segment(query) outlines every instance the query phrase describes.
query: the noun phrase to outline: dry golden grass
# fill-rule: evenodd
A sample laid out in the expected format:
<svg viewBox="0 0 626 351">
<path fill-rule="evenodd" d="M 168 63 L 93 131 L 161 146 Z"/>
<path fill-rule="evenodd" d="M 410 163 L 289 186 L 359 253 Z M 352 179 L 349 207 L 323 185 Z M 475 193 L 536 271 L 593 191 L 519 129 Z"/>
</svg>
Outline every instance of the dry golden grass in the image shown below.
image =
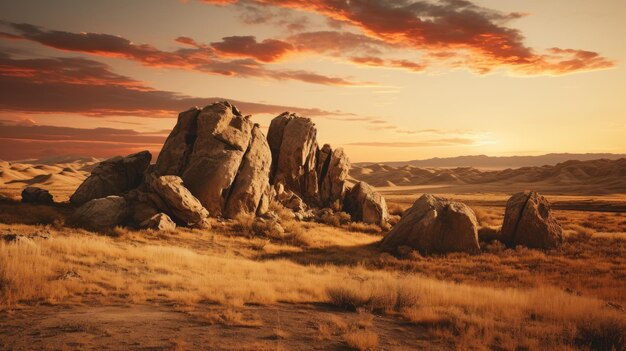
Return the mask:
<svg viewBox="0 0 626 351">
<path fill-rule="evenodd" d="M 353 331 L 350 331 L 343 335 L 344 340 L 345 340 L 347 345 L 352 349 L 362 351 L 368 351 L 375 350 L 378 345 L 378 336 L 375 332 L 362 330 L 357 330 Z"/>
<path fill-rule="evenodd" d="M 248 217 L 222 223 L 214 221 L 212 230 L 179 229 L 173 233 L 114 229 L 115 236 L 104 236 L 82 230 L 63 227 L 64 209 L 53 209 L 57 225 L 14 224 L 27 221 L 21 215 L 37 217 L 37 210 L 26 206 L 3 213 L 0 233 L 24 234 L 46 233 L 51 239 L 26 238 L 10 242 L 0 239 L 0 309 L 43 303 L 50 304 L 175 303 L 188 314 L 210 323 L 241 327 L 258 328 L 259 320 L 241 310 L 246 304 L 307 303 L 327 303 L 360 313 L 358 322 L 348 324 L 338 319 L 318 326 L 320 340 L 342 338 L 349 347 L 360 350 L 375 349 L 384 336 L 377 330 L 371 312 L 403 320 L 426 331 L 431 338 L 450 341 L 458 347 L 470 349 L 550 349 L 565 350 L 578 348 L 623 350 L 626 320 L 619 306 L 626 304 L 626 240 L 618 232 L 623 216 L 606 215 L 604 232 L 598 233 L 582 223 L 597 214 L 561 211 L 558 216 L 571 216 L 571 221 L 562 219 L 568 239 L 561 249 L 546 252 L 524 249 L 508 250 L 496 241 L 483 244 L 483 253 L 479 255 L 452 254 L 443 256 L 425 257 L 409 253 L 405 259 L 378 252 L 375 244 L 380 238 L 371 227 L 347 222 L 338 226 L 295 221 L 284 212 L 279 218 L 285 233 L 276 236 L 269 227 L 255 225 Z M 482 225 L 494 229 L 490 235 L 497 236 L 497 225 L 502 210 L 487 207 L 476 210 Z M 214 302 L 225 307 L 223 311 L 208 315 L 197 314 L 192 306 Z M 280 340 L 294 333 L 278 325 L 272 334 L 273 339 Z M 278 343 L 259 343 L 261 349 L 281 348 Z M 52 223 L 37 219 L 27 223 Z"/>
</svg>

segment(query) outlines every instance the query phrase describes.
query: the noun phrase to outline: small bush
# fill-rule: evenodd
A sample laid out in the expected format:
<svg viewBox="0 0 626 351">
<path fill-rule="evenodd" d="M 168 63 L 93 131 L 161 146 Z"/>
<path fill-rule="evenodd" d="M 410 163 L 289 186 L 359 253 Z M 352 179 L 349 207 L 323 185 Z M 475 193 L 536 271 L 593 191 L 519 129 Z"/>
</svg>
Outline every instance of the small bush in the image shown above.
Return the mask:
<svg viewBox="0 0 626 351">
<path fill-rule="evenodd" d="M 593 229 L 574 224 L 569 227 L 571 231 L 567 238 L 569 242 L 587 242 L 592 238 L 595 233 Z"/>
<path fill-rule="evenodd" d="M 622 351 L 626 350 L 626 321 L 620 318 L 611 316 L 612 317 L 590 317 L 579 322 L 576 329 L 575 342 L 577 346 L 588 348 L 592 350 Z"/>
<path fill-rule="evenodd" d="M 347 333 L 343 336 L 346 343 L 351 349 L 362 351 L 373 350 L 378 346 L 378 335 L 371 331 L 357 330 L 355 331 L 351 331 Z"/>
<path fill-rule="evenodd" d="M 399 204 L 395 203 L 390 203 L 392 204 L 388 204 L 388 213 L 393 216 L 399 216 L 401 217 L 404 212 L 405 209 Z"/>
</svg>

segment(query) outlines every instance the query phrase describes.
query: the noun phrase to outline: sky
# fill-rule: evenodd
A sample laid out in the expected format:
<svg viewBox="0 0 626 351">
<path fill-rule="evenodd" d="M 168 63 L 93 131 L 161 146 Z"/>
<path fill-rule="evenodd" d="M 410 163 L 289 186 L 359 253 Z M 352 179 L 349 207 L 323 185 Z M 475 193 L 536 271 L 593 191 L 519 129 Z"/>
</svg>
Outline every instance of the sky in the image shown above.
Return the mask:
<svg viewBox="0 0 626 351">
<path fill-rule="evenodd" d="M 10 160 L 65 155 L 108 157 L 147 149 L 157 154 L 179 112 L 226 98 L 266 130 L 272 118 L 287 110 L 313 119 L 318 128 L 318 142 L 344 148 L 352 161 L 392 161 L 481 154 L 496 156 L 599 152 L 626 153 L 626 50 L 625 1 L 617 0 L 593 2 L 586 0 L 394 0 L 278 0 L 108 0 L 0 1 L 0 159 Z"/>
</svg>

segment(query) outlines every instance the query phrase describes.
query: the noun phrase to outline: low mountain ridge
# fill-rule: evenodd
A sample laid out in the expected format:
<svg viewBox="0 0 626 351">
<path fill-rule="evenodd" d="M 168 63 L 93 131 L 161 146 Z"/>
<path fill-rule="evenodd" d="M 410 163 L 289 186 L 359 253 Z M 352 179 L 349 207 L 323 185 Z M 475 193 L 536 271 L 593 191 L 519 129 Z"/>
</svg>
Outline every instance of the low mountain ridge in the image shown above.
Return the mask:
<svg viewBox="0 0 626 351">
<path fill-rule="evenodd" d="M 552 153 L 548 154 L 535 156 L 498 156 L 476 155 L 463 156 L 444 158 L 439 157 L 421 160 L 417 160 L 385 162 L 374 163 L 368 162 L 357 163 L 356 166 L 364 166 L 376 164 L 394 167 L 410 166 L 419 167 L 445 167 L 449 168 L 462 167 L 469 167 L 499 169 L 549 165 L 554 165 L 571 160 L 586 161 L 601 159 L 608 159 L 613 160 L 622 158 L 626 158 L 626 154 L 596 153 L 586 153 L 582 154 L 566 153 Z"/>
<path fill-rule="evenodd" d="M 450 186 L 472 185 L 519 186 L 532 188 L 537 187 L 552 187 L 556 190 L 576 189 L 583 193 L 595 193 L 599 194 L 618 193 L 626 193 L 626 157 L 615 160 L 601 159 L 586 161 L 571 160 L 552 166 L 509 168 L 502 170 L 481 170 L 471 167 L 443 168 L 422 168 L 409 165 L 394 167 L 384 164 L 364 165 L 353 165 L 350 174 L 354 179 L 364 181 L 378 187 L 403 186 L 445 185 Z"/>
</svg>

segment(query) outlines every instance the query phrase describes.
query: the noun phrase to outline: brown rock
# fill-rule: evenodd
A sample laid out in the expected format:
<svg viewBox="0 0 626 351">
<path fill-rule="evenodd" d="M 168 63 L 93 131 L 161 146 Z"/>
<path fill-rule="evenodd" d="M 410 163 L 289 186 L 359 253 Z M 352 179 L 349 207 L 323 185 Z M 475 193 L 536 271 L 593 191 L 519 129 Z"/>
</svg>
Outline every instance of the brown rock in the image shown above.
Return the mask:
<svg viewBox="0 0 626 351">
<path fill-rule="evenodd" d="M 408 246 L 417 250 L 424 254 L 455 252 L 465 252 L 474 253 L 480 251 L 477 232 L 477 221 L 474 213 L 467 205 L 428 194 L 424 194 L 416 201 L 411 208 L 405 211 L 401 219 L 384 238 L 380 246 L 384 249 L 391 251 L 403 246 Z"/>
<path fill-rule="evenodd" d="M 551 212 L 550 206 L 546 198 L 535 192 L 531 192 L 527 191 L 518 193 L 514 195 L 507 201 L 504 219 L 501 234 L 502 240 L 507 246 L 512 247 L 519 245 L 531 248 L 544 249 L 550 249 L 559 246 L 563 241 L 563 230 Z"/>
<path fill-rule="evenodd" d="M 109 195 L 119 195 L 137 187 L 141 182 L 143 178 L 144 172 L 150 163 L 151 159 L 151 155 L 147 150 L 124 157 L 118 156 L 101 162 L 92 172 L 90 176 L 79 186 L 75 193 L 71 196 L 70 200 L 73 204 L 80 205 L 85 203 L 91 200 L 105 197 Z"/>
<path fill-rule="evenodd" d="M 258 127 L 240 113 L 235 107 L 224 101 L 207 106 L 200 110 L 196 108 L 181 113 L 176 126 L 168 138 L 157 160 L 156 169 L 161 175 L 179 175 L 189 190 L 213 216 L 221 216 L 234 217 L 240 213 L 255 213 L 267 188 L 265 184 L 268 178 L 271 164 L 269 147 L 265 141 Z"/>
<path fill-rule="evenodd" d="M 162 211 L 170 214 L 179 221 L 185 225 L 194 227 L 205 228 L 209 227 L 208 219 L 209 213 L 202 205 L 198 199 L 192 195 L 190 191 L 184 186 L 181 178 L 177 176 L 160 176 L 160 177 L 151 177 L 149 186 L 154 193 L 158 195 L 166 207 Z"/>
<path fill-rule="evenodd" d="M 54 204 L 53 196 L 46 190 L 36 187 L 26 187 L 21 194 L 22 198 L 22 202 L 26 203 L 41 204 Z"/>
<path fill-rule="evenodd" d="M 310 203 L 318 202 L 318 184 L 316 168 L 317 154 L 316 128 L 311 119 L 285 112 L 272 120 L 268 132 L 268 142 L 272 155 L 272 163 L 270 180 L 273 185 L 282 183 L 286 189 L 294 192 Z"/>
<path fill-rule="evenodd" d="M 320 153 L 320 157 L 319 162 L 324 161 L 324 164 L 318 164 L 320 182 L 319 193 L 322 206 L 331 208 L 337 211 L 341 210 L 346 191 L 346 181 L 349 171 L 350 166 L 349 161 L 342 148 L 338 148 L 333 151 L 327 157 L 325 149 L 330 150 L 330 146 L 326 143 Z"/>
<path fill-rule="evenodd" d="M 257 125 L 255 125 L 252 131 L 252 138 L 248 150 L 244 156 L 237 175 L 231 187 L 231 191 L 227 199 L 224 214 L 227 217 L 233 218 L 240 213 L 262 214 L 268 210 L 261 207 L 265 206 L 265 201 L 261 201 L 262 196 L 268 191 L 269 185 L 269 175 L 271 163 L 271 153 L 265 137 Z M 269 206 L 269 200 L 266 205 Z"/>
<path fill-rule="evenodd" d="M 77 225 L 94 230 L 100 230 L 109 229 L 124 224 L 128 218 L 129 214 L 127 203 L 123 197 L 117 196 L 110 196 L 91 200 L 79 207 L 74 213 L 72 220 Z"/>
<path fill-rule="evenodd" d="M 367 223 L 376 224 L 380 226 L 386 226 L 388 219 L 388 211 L 384 197 L 377 192 L 365 182 L 359 182 L 351 189 L 346 193 L 343 206 L 343 210 L 351 215 L 353 220 Z"/>
<path fill-rule="evenodd" d="M 161 231 L 173 231 L 176 229 L 176 225 L 172 219 L 168 215 L 164 213 L 159 213 L 155 215 L 144 221 L 140 224 L 140 228 L 145 229 L 151 229 Z"/>
</svg>

